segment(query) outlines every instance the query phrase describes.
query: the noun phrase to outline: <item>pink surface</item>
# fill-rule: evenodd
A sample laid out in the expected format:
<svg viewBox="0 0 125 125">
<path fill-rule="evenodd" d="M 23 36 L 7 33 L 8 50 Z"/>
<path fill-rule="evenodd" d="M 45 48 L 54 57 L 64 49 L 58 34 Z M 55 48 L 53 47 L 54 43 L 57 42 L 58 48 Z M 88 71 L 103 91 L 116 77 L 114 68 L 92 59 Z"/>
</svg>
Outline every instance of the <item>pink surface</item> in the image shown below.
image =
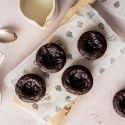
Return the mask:
<svg viewBox="0 0 125 125">
<path fill-rule="evenodd" d="M 0 75 L 2 90 L 3 100 L 0 107 L 0 125 L 37 125 L 37 122 L 31 115 L 24 111 L 13 105 L 13 93 L 10 92 L 9 89 L 5 88 L 3 83 L 2 82 L 3 77 L 12 69 L 22 60 L 41 43 L 58 25 L 58 24 L 66 11 L 71 4 L 71 0 L 60 0 L 60 13 L 58 17 L 54 23 L 48 28 L 44 31 L 24 20 L 19 14 L 18 8 L 18 4 L 19 0 L 6 0 L 2 1 L 2 0 L 0 2 L 0 28 L 7 27 L 11 28 L 12 29 L 18 34 L 18 38 L 16 42 L 8 44 L 1 44 L 0 42 L 0 51 L 5 53 L 6 55 L 6 59 L 0 70 Z M 110 69 L 110 70 L 106 72 L 97 80 L 96 84 L 97 86 L 100 82 L 102 84 L 115 82 L 120 84 L 124 82 L 125 80 L 124 73 L 125 75 L 125 69 L 124 65 L 125 59 L 125 55 L 122 59 L 115 63 Z M 98 9 L 103 16 L 104 16 L 106 20 L 119 35 L 121 36 L 124 41 L 125 39 L 125 22 L 122 20 L 107 13 L 103 11 L 101 11 L 98 7 Z M 82 117 L 84 116 L 84 112 L 81 111 L 85 110 L 85 108 L 84 97 L 82 97 L 79 103 L 76 107 L 74 111 L 72 111 L 69 119 L 66 124 L 67 125 L 83 125 L 84 122 Z M 90 124 L 85 123 L 87 124 L 85 125 L 96 125 L 96 121 L 95 124 Z M 111 123 L 110 123 L 108 124 L 113 125 L 115 125 Z M 96 106 L 100 106 L 98 104 L 98 102 Z M 91 103 L 91 100 L 88 102 Z M 116 125 L 118 125 L 118 123 L 116 123 Z M 101 94 L 100 97 L 98 98 L 101 98 Z"/>
</svg>

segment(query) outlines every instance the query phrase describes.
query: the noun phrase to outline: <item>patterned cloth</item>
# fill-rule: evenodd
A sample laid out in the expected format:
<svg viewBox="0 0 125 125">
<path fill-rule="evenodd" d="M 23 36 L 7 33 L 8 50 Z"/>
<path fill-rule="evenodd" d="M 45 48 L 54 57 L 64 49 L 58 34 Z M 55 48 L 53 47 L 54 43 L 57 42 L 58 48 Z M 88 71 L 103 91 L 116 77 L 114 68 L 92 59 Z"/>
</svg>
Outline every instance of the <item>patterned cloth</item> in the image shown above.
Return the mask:
<svg viewBox="0 0 125 125">
<path fill-rule="evenodd" d="M 105 9 L 107 11 L 114 15 L 118 16 L 124 19 L 125 19 L 125 11 L 122 10 L 125 10 L 124 8 L 125 6 L 125 0 L 97 0 L 97 2 L 96 6 L 99 7 L 100 5 L 100 7 Z"/>
</svg>

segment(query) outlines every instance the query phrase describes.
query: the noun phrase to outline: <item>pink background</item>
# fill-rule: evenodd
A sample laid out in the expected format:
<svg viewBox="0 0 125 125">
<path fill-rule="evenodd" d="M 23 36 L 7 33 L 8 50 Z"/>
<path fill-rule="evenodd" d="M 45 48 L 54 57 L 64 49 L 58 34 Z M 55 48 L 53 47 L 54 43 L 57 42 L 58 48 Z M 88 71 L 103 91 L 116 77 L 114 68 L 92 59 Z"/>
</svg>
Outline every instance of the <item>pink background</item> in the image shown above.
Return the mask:
<svg viewBox="0 0 125 125">
<path fill-rule="evenodd" d="M 51 26 L 44 31 L 41 29 L 33 25 L 28 22 L 19 14 L 18 7 L 19 0 L 0 0 L 0 28 L 9 28 L 13 30 L 17 33 L 18 37 L 17 41 L 13 43 L 5 44 L 0 43 L 0 52 L 1 52 L 5 53 L 6 57 L 6 58 L 3 64 L 0 68 L 0 76 L 2 96 L 2 102 L 0 108 L 0 125 L 35 125 L 38 123 L 37 122 L 31 115 L 17 107 L 13 104 L 13 94 L 10 90 L 5 87 L 3 82 L 2 81 L 2 80 L 6 74 L 18 64 L 19 64 L 21 60 L 22 60 L 41 43 L 52 31 L 58 27 L 58 24 L 69 7 L 73 1 L 69 0 L 60 0 L 60 12 L 55 22 L 53 22 Z M 104 85 L 104 84 L 109 84 L 113 82 L 120 84 L 120 83 L 124 83 L 125 79 L 124 75 L 125 73 L 125 68 L 124 64 L 125 60 L 125 54 L 120 60 L 116 62 L 113 66 L 96 80 L 96 86 L 100 83 Z M 123 40 L 124 42 L 125 38 L 125 21 L 105 12 L 102 7 L 96 7 L 98 11 L 102 14 L 106 21 L 110 24 L 113 29 Z M 91 100 L 85 103 L 84 101 L 84 97 L 81 97 L 81 99 L 77 105 L 74 111 L 72 111 L 70 116 L 66 123 L 66 125 L 83 125 L 83 118 L 84 114 L 83 110 L 85 110 L 87 103 L 92 104 Z M 93 121 L 93 123 L 86 123 L 86 125 L 96 125 L 97 123 Z M 110 125 L 114 125 L 115 124 L 109 123 Z M 98 102 L 96 106 L 100 106 L 98 104 Z M 111 117 L 107 117 L 108 120 Z M 117 121 L 115 125 L 118 125 Z"/>
</svg>

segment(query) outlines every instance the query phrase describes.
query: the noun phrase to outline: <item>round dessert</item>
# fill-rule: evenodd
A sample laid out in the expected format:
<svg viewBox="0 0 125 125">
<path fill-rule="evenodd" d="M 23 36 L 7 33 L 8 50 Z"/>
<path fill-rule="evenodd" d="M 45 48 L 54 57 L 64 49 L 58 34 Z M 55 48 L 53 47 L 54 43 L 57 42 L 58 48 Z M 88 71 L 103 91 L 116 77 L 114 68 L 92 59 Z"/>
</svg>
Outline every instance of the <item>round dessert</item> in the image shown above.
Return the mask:
<svg viewBox="0 0 125 125">
<path fill-rule="evenodd" d="M 59 71 L 64 67 L 66 60 L 66 56 L 64 51 L 61 47 L 56 44 L 52 43 L 49 43 L 41 47 L 38 51 L 36 55 L 36 61 L 38 66 L 44 70 L 48 72 L 54 73 Z"/>
<path fill-rule="evenodd" d="M 33 74 L 29 74 L 22 76 L 17 82 L 17 83 L 15 87 L 15 91 L 18 97 L 23 101 L 28 103 L 32 103 L 40 101 L 45 95 L 46 90 L 46 86 L 45 83 L 42 78 L 37 75 Z"/>
<path fill-rule="evenodd" d="M 104 55 L 105 52 L 107 48 L 107 43 L 105 38 L 100 32 L 96 31 L 88 31 L 84 33 L 83 33 L 78 41 L 78 49 L 81 55 L 88 59 L 89 60 L 94 60 L 99 58 Z"/>
<path fill-rule="evenodd" d="M 82 95 L 86 93 L 92 88 L 93 84 L 93 78 L 91 74 L 88 69 L 83 66 L 79 65 L 75 65 L 73 66 L 72 66 L 66 69 L 63 74 L 62 77 L 62 83 L 64 87 L 66 90 L 67 91 L 70 93 L 74 94 L 75 95 Z"/>
<path fill-rule="evenodd" d="M 123 90 L 122 90 L 116 93 L 116 95 L 114 97 L 113 101 L 113 105 L 114 109 L 117 113 L 118 114 L 122 117 L 125 117 L 125 89 Z"/>
</svg>

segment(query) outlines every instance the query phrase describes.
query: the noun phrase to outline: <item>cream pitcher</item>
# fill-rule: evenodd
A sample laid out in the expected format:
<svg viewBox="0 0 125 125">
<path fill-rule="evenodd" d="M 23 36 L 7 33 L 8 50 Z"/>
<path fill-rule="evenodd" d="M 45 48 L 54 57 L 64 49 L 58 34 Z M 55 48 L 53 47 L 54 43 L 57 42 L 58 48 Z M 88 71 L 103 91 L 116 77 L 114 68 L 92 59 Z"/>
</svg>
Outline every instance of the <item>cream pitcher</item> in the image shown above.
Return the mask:
<svg viewBox="0 0 125 125">
<path fill-rule="evenodd" d="M 31 22 L 32 23 L 36 25 L 38 25 L 43 28 L 53 20 L 58 14 L 58 5 L 57 0 L 20 0 L 19 7 L 20 7 L 20 11 L 24 18 Z"/>
<path fill-rule="evenodd" d="M 19 9 L 24 18 L 29 21 L 33 24 L 34 24 L 41 27 L 41 28 L 45 28 L 48 24 L 54 20 L 58 14 L 59 7 L 58 2 L 59 4 L 60 0 L 18 0 L 20 1 L 19 4 L 20 9 Z M 79 0 L 64 0 L 63 2 L 67 3 L 68 2 L 71 4 L 69 5 L 64 8 L 65 10 L 65 15 L 66 13 L 71 6 Z"/>
</svg>

